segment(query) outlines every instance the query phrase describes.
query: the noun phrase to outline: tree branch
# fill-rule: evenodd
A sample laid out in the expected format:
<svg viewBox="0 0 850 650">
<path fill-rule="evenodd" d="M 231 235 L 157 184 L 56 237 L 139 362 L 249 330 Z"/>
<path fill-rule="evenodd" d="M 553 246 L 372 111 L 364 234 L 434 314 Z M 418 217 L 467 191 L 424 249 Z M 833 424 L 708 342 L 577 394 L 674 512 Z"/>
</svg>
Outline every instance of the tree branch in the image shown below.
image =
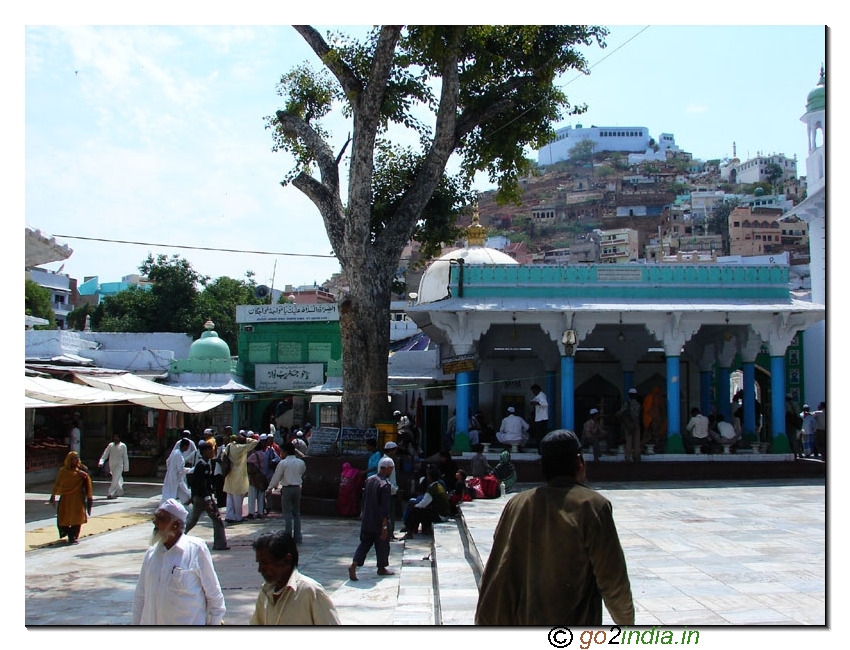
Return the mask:
<svg viewBox="0 0 850 650">
<path fill-rule="evenodd" d="M 278 109 L 276 114 L 280 127 L 286 135 L 300 141 L 314 158 L 319 168 L 321 183 L 305 172 L 300 173 L 293 181 L 293 185 L 305 194 L 319 208 L 330 238 L 332 233 L 339 233 L 340 244 L 344 219 L 344 208 L 341 202 L 340 193 L 338 161 L 324 139 L 305 121 Z M 337 251 L 341 250 L 337 245 L 337 241 L 332 238 L 332 243 Z"/>
<path fill-rule="evenodd" d="M 400 202 L 395 218 L 387 225 L 385 245 L 392 246 L 399 237 L 407 238 L 416 218 L 424 208 L 439 183 L 449 158 L 460 140 L 456 134 L 457 110 L 460 87 L 459 74 L 460 45 L 464 28 L 460 27 L 454 30 L 446 46 L 441 68 L 442 83 L 434 136 L 431 146 L 427 153 L 422 167 L 410 188 Z"/>
<path fill-rule="evenodd" d="M 346 95 L 350 97 L 357 97 L 363 89 L 361 81 L 350 67 L 343 62 L 339 57 L 331 56 L 333 51 L 318 31 L 308 25 L 293 25 L 294 29 L 300 34 L 326 67 L 334 74 Z"/>
<path fill-rule="evenodd" d="M 354 116 L 355 126 L 351 152 L 351 170 L 359 182 L 349 184 L 349 209 L 353 212 L 371 209 L 371 184 L 374 167 L 374 151 L 378 127 L 382 118 L 381 108 L 394 61 L 395 50 L 401 30 L 401 26 L 383 26 L 380 31 L 372 59 L 368 85 L 351 103 Z"/>
</svg>

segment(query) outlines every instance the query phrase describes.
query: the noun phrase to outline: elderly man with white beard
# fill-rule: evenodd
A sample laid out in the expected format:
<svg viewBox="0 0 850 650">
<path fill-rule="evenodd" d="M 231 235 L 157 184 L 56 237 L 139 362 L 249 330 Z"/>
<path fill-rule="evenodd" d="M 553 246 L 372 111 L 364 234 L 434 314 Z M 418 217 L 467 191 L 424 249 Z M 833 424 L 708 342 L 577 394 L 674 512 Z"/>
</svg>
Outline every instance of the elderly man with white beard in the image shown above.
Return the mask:
<svg viewBox="0 0 850 650">
<path fill-rule="evenodd" d="M 133 607 L 133 625 L 221 625 L 226 610 L 224 598 L 208 547 L 202 539 L 183 533 L 188 513 L 185 507 L 174 499 L 168 499 L 157 508 L 153 519 L 154 529 L 149 547 L 144 558 L 135 592 Z"/>
</svg>

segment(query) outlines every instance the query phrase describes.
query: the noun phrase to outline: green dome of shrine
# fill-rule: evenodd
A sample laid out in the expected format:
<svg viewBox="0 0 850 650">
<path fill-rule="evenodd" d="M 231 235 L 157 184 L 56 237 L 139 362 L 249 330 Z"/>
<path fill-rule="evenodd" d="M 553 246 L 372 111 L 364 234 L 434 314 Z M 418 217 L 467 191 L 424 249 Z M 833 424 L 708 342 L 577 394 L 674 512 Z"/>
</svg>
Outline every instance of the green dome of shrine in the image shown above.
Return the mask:
<svg viewBox="0 0 850 650">
<path fill-rule="evenodd" d="M 825 110 L 826 106 L 825 91 L 825 72 L 823 66 L 817 87 L 812 90 L 807 96 L 806 111 L 808 112 L 812 112 L 820 110 Z"/>
<path fill-rule="evenodd" d="M 219 338 L 217 333 L 213 330 L 214 324 L 211 320 L 207 320 L 204 326 L 206 330 L 201 336 L 202 337 L 191 344 L 189 352 L 189 359 L 231 359 L 230 349 L 226 342 Z"/>
</svg>

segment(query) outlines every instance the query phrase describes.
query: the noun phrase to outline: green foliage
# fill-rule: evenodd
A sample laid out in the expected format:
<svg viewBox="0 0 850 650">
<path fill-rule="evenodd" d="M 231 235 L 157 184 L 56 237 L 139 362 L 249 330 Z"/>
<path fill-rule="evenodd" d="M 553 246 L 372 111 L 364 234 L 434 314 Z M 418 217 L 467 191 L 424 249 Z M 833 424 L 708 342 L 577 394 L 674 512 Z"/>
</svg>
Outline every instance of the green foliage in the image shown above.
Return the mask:
<svg viewBox="0 0 850 650">
<path fill-rule="evenodd" d="M 87 305 L 72 312 L 68 319 L 75 329 L 83 329 L 86 315 L 91 315 L 91 326 L 93 330 L 119 332 L 184 332 L 196 340 L 204 330 L 204 324 L 208 318 L 215 324 L 215 330 L 235 355 L 237 348 L 236 306 L 242 304 L 259 304 L 263 302 L 254 297 L 255 284 L 252 272 L 246 272 L 246 281 L 223 277 L 210 282 L 208 277 L 196 273 L 188 261 L 176 255 L 169 258 L 164 255 L 154 258 L 149 255 L 139 268 L 154 284 L 150 289 L 133 286 L 103 300 L 97 307 L 91 308 Z"/>
<path fill-rule="evenodd" d="M 238 338 L 238 326 L 236 322 L 236 306 L 262 304 L 262 300 L 257 299 L 254 295 L 255 283 L 250 279 L 246 281 L 233 279 L 228 277 L 221 277 L 208 284 L 199 295 L 197 300 L 198 312 L 189 332 L 196 339 L 202 331 L 204 324 L 208 318 L 214 323 L 216 332 L 229 346 L 232 354 L 237 354 Z"/>
<path fill-rule="evenodd" d="M 32 280 L 28 278 L 25 281 L 25 314 L 36 317 L 45 319 L 49 321 L 49 325 L 45 326 L 38 326 L 37 329 L 52 329 L 56 327 L 55 322 L 55 314 L 52 308 L 50 292 Z"/>
<path fill-rule="evenodd" d="M 587 163 L 593 161 L 593 157 L 597 144 L 589 138 L 585 138 L 576 143 L 569 151 L 569 160 L 573 163 Z"/>
<path fill-rule="evenodd" d="M 441 245 L 463 237 L 464 231 L 456 226 L 457 218 L 468 205 L 476 200 L 476 193 L 466 188 L 460 179 L 443 173 L 440 180 L 415 225 L 410 237 L 421 244 L 417 266 L 423 264 L 440 253 Z M 423 163 L 422 157 L 410 149 L 393 148 L 385 144 L 375 151 L 375 169 L 372 180 L 372 216 L 371 229 L 376 235 L 384 230 L 400 206 L 420 170 Z"/>
<path fill-rule="evenodd" d="M 729 255 L 729 217 L 731 213 L 739 204 L 737 197 L 731 197 L 719 202 L 715 204 L 707 220 L 706 224 L 708 233 L 722 235 L 723 255 Z"/>
<path fill-rule="evenodd" d="M 602 166 L 594 169 L 594 176 L 600 179 L 604 179 L 612 176 L 616 176 L 617 172 L 614 168 L 607 166 Z"/>
<path fill-rule="evenodd" d="M 93 312 L 91 322 L 92 329 L 115 332 L 141 332 L 182 331 L 157 328 L 153 316 L 155 305 L 155 297 L 152 291 L 144 289 L 138 286 L 132 286 L 122 291 L 103 299 Z"/>
<path fill-rule="evenodd" d="M 783 169 L 779 164 L 775 163 L 769 163 L 765 168 L 765 175 L 768 181 L 771 185 L 775 185 L 777 181 L 783 178 L 784 173 Z"/>
<path fill-rule="evenodd" d="M 498 188 L 497 201 L 519 203 L 521 194 L 517 179 L 531 174 L 537 164 L 524 156 L 525 147 L 540 148 L 554 137 L 553 124 L 565 116 L 586 112 L 586 104 L 572 105 L 556 83 L 557 76 L 571 69 L 589 74 L 589 66 L 583 54 L 574 46 L 598 45 L 604 49 L 608 30 L 600 26 L 565 25 L 407 26 L 398 41 L 378 114 L 378 134 L 385 133 L 389 124 L 397 124 L 417 132 L 424 151 L 430 146 L 432 131 L 420 117 L 424 109 L 437 115 L 438 103 L 430 88 L 442 78 L 447 65 L 455 65 L 459 73 L 458 117 L 463 123 L 454 146 L 461 157 L 462 180 L 468 187 L 477 172 L 484 171 Z M 343 116 L 351 117 L 357 97 L 348 93 L 324 71 L 317 72 L 305 64 L 283 75 L 276 91 L 285 100 L 283 112 L 302 118 L 324 141 L 328 139 L 318 120 L 332 110 L 334 100 L 343 106 Z M 341 34 L 328 34 L 322 63 L 335 75 L 351 73 L 363 88 L 368 84 L 381 28 L 375 28 L 363 44 Z M 276 115 L 265 116 L 266 126 L 273 133 L 273 150 L 285 150 L 295 155 L 296 167 L 285 176 L 284 185 L 311 167 L 314 157 L 306 148 L 303 134 L 286 133 Z"/>
<path fill-rule="evenodd" d="M 150 290 L 151 298 L 150 331 L 171 332 L 190 332 L 200 317 L 198 313 L 198 287 L 206 284 L 210 279 L 197 273 L 188 261 L 175 254 L 170 257 L 161 254 L 154 258 L 150 254 L 139 268 L 141 274 L 148 277 L 153 286 Z"/>
<path fill-rule="evenodd" d="M 86 317 L 93 315 L 95 308 L 87 302 L 69 313 L 66 318 L 66 323 L 69 329 L 81 331 L 85 328 Z"/>
</svg>

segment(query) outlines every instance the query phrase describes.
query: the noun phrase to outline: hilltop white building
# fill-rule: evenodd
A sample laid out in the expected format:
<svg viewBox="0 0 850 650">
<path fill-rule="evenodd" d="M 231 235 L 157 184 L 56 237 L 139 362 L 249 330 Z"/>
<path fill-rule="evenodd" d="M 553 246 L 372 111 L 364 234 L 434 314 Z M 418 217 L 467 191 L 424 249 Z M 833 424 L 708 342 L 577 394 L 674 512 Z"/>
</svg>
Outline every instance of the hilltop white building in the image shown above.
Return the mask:
<svg viewBox="0 0 850 650">
<path fill-rule="evenodd" d="M 650 135 L 647 127 L 637 126 L 593 126 L 586 128 L 579 124 L 574 127 L 569 126 L 556 130 L 556 139 L 538 151 L 538 164 L 545 166 L 569 159 L 571 149 L 584 140 L 592 141 L 596 145 L 594 151 L 613 151 L 629 153 L 630 164 L 644 160 L 665 160 L 667 151 L 680 151 L 672 134 L 662 133 L 656 142 Z M 637 156 L 633 162 L 632 155 Z"/>
</svg>

